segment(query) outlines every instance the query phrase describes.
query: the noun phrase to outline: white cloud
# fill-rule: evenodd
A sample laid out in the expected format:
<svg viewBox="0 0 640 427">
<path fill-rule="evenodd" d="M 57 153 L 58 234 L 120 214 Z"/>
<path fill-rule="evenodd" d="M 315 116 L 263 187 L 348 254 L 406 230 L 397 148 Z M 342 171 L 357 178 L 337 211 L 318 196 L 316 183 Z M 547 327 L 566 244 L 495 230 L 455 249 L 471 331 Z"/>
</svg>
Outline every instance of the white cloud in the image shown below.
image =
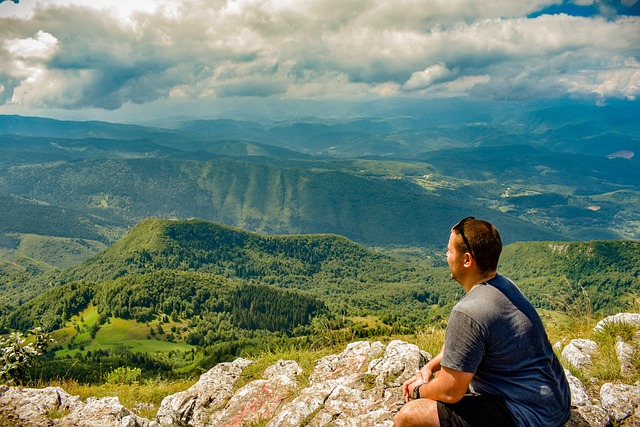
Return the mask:
<svg viewBox="0 0 640 427">
<path fill-rule="evenodd" d="M 449 69 L 441 64 L 435 64 L 422 71 L 413 73 L 411 77 L 403 86 L 403 90 L 409 91 L 427 88 L 435 83 L 438 83 L 446 80 L 450 80 L 457 75 L 457 72 Z"/>
<path fill-rule="evenodd" d="M 4 41 L 4 48 L 15 58 L 49 59 L 56 50 L 58 40 L 50 34 L 41 30 L 33 37 L 21 39 L 9 39 Z"/>
<path fill-rule="evenodd" d="M 640 61 L 633 59 L 625 61 L 617 66 L 614 65 L 609 69 L 602 71 L 584 72 L 564 81 L 567 86 L 569 92 L 583 95 L 592 94 L 596 96 L 600 99 L 617 98 L 621 98 L 631 100 L 637 100 L 640 96 Z"/>
<path fill-rule="evenodd" d="M 561 0 L 543 0 L 478 2 L 474 0 L 399 0 L 392 2 L 365 0 L 214 0 L 110 1 L 80 0 L 22 1 L 31 14 L 21 20 L 0 18 L 0 62 L 12 65 L 0 73 L 0 103 L 14 102 L 22 105 L 117 109 L 126 104 L 141 104 L 163 99 L 243 96 L 337 98 L 395 95 L 399 93 L 426 96 L 472 95 L 505 98 L 571 95 L 628 98 L 637 96 L 637 67 L 626 65 L 638 57 L 640 44 L 639 17 L 622 17 L 614 19 L 545 15 L 532 19 L 527 16 Z M 574 0 L 576 4 L 588 6 L 594 1 Z"/>
</svg>

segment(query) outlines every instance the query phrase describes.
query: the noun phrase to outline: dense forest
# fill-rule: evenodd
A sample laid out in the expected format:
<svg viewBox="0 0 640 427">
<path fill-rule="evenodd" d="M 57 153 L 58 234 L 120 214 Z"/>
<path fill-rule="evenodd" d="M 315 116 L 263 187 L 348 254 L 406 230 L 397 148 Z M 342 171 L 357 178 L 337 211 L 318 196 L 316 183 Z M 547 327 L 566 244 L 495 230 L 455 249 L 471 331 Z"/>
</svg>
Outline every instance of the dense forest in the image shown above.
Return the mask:
<svg viewBox="0 0 640 427">
<path fill-rule="evenodd" d="M 88 260 L 73 267 L 21 278 L 39 291 L 33 298 L 2 285 L 4 305 L 0 314 L 2 332 L 40 327 L 54 335 L 56 342 L 45 368 L 52 376 L 73 365 L 88 366 L 96 360 L 109 366 L 138 361 L 150 371 L 160 371 L 172 375 L 211 363 L 293 340 L 297 345 L 322 346 L 335 340 L 416 332 L 426 327 L 443 327 L 450 308 L 462 295 L 462 288 L 451 280 L 442 253 L 389 247 L 381 252 L 366 248 L 338 235 L 264 235 L 201 220 L 187 221 L 148 219 L 135 226 L 125 237 Z M 633 304 L 639 292 L 640 241 L 593 241 L 589 242 L 540 242 L 518 243 L 505 246 L 499 270 L 513 278 L 538 308 L 560 312 L 575 304 L 588 304 L 589 312 L 611 314 Z M 79 377 L 85 368 L 74 371 Z"/>
</svg>

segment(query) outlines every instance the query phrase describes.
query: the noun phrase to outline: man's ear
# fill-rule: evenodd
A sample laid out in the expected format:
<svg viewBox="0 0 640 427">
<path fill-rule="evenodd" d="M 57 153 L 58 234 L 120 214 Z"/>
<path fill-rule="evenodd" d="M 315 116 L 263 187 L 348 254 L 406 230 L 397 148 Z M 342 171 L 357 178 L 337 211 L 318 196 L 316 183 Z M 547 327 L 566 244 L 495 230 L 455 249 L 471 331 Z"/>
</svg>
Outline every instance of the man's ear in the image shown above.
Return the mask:
<svg viewBox="0 0 640 427">
<path fill-rule="evenodd" d="M 464 266 L 466 267 L 470 267 L 473 265 L 474 261 L 474 260 L 470 253 L 469 252 L 465 252 L 464 257 Z"/>
</svg>

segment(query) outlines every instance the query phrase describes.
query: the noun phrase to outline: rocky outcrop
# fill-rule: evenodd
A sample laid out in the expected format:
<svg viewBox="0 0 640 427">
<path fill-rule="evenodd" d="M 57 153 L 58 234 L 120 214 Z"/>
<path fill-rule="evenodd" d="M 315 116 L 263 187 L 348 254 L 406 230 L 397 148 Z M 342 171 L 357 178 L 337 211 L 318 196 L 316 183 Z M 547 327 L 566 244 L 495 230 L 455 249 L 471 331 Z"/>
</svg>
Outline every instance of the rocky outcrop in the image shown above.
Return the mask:
<svg viewBox="0 0 640 427">
<path fill-rule="evenodd" d="M 12 426 L 20 426 L 47 427 L 51 426 L 70 427 L 158 427 L 159 423 L 139 417 L 120 404 L 116 397 L 109 397 L 100 399 L 90 398 L 84 403 L 79 397 L 70 395 L 58 387 L 49 387 L 42 389 L 37 389 L 10 387 L 5 387 L 0 388 L 0 420 L 12 420 Z"/>
<path fill-rule="evenodd" d="M 561 354 L 564 361 L 574 368 L 581 369 L 590 367 L 593 364 L 591 355 L 598 350 L 598 346 L 596 342 L 588 339 L 575 339 L 570 341 L 570 343 L 564 347 Z"/>
<path fill-rule="evenodd" d="M 179 425 L 183 424 L 200 425 L 207 421 L 210 412 L 217 410 L 222 407 L 230 399 L 233 394 L 234 385 L 245 367 L 252 363 L 245 359 L 238 359 L 230 363 L 221 363 L 202 375 L 197 383 L 186 391 L 175 394 L 164 399 L 158 412 L 157 419 L 161 425 Z"/>
<path fill-rule="evenodd" d="M 605 383 L 600 386 L 597 395 L 589 396 L 587 387 L 567 370 L 565 370 L 571 389 L 573 411 L 571 420 L 566 427 L 599 427 L 617 425 L 635 425 L 640 413 L 640 384 Z M 596 341 L 584 339 L 576 339 L 570 341 L 562 350 L 562 360 L 566 367 L 571 367 L 577 370 L 588 368 L 593 362 L 592 358 L 599 350 Z M 621 377 L 628 378 L 636 374 L 633 361 L 640 341 L 640 336 L 636 335 L 630 342 L 623 341 L 621 337 L 617 337 L 615 352 L 618 359 Z M 624 323 L 633 326 L 640 326 L 640 314 L 632 313 L 621 313 L 614 316 L 610 316 L 599 322 L 594 328 L 594 332 L 603 333 L 608 325 Z M 597 383 L 594 378 L 590 382 Z"/>
<path fill-rule="evenodd" d="M 349 344 L 342 353 L 325 357 L 317 361 L 315 368 L 307 378 L 297 362 L 281 360 L 266 369 L 261 378 L 239 386 L 238 381 L 242 373 L 252 362 L 241 358 L 232 362 L 219 364 L 201 376 L 198 382 L 187 390 L 165 397 L 154 420 L 141 418 L 120 404 L 116 397 L 83 400 L 58 388 L 32 389 L 0 386 L 0 424 L 8 419 L 11 426 L 114 427 L 238 427 L 250 425 L 265 425 L 269 427 L 329 427 L 392 427 L 394 415 L 404 403 L 400 386 L 432 357 L 414 345 L 399 340 L 388 343 L 362 341 Z M 588 380 L 586 385 L 566 369 L 572 395 L 572 417 L 565 427 L 601 427 L 615 425 L 631 425 L 640 415 L 640 386 L 636 384 L 606 383 L 598 388 Z M 594 341 L 573 340 L 562 347 L 563 363 L 568 369 L 581 369 L 590 364 L 599 351 Z M 622 375 L 634 375 L 633 357 L 637 347 L 634 338 L 633 342 L 618 341 L 616 347 Z M 616 322 L 636 317 L 618 315 Z"/>
</svg>

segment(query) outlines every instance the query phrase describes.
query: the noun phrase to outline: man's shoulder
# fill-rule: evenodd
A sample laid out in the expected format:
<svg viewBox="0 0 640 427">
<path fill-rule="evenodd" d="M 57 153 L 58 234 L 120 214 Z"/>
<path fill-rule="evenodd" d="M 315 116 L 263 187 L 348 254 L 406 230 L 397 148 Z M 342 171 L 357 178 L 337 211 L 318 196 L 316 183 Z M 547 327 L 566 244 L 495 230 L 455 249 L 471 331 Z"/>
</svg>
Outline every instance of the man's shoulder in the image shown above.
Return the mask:
<svg viewBox="0 0 640 427">
<path fill-rule="evenodd" d="M 451 315 L 458 314 L 462 314 L 481 322 L 501 316 L 505 310 L 511 310 L 514 303 L 508 296 L 518 289 L 507 277 L 497 275 L 491 280 L 476 286 L 455 305 L 452 310 Z"/>
</svg>

